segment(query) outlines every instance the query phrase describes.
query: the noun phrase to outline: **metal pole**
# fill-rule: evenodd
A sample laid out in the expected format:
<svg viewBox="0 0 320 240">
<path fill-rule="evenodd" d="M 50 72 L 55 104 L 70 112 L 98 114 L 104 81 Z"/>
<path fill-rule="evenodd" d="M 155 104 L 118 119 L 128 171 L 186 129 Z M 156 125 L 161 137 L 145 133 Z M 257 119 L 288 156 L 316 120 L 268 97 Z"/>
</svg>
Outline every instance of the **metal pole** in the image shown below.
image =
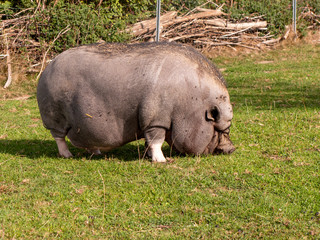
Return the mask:
<svg viewBox="0 0 320 240">
<path fill-rule="evenodd" d="M 156 16 L 156 42 L 159 42 L 160 34 L 160 16 L 161 4 L 161 0 L 157 0 Z"/>
<path fill-rule="evenodd" d="M 293 0 L 293 28 L 295 35 L 296 33 L 296 13 L 297 5 L 295 4 L 297 4 L 296 0 Z"/>
</svg>

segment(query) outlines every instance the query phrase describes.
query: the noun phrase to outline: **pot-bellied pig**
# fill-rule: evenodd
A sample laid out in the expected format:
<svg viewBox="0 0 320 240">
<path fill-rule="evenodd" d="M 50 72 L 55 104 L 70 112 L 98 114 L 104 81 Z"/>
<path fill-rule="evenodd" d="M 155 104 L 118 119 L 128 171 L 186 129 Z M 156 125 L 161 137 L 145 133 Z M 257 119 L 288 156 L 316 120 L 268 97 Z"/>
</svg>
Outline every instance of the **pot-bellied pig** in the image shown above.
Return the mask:
<svg viewBox="0 0 320 240">
<path fill-rule="evenodd" d="M 229 138 L 229 129 L 233 115 L 232 107 L 224 79 L 217 68 L 206 58 L 193 48 L 175 43 L 149 43 L 128 45 L 124 44 L 99 43 L 72 48 L 60 54 L 50 63 L 42 74 L 38 84 L 37 97 L 39 107 L 44 126 L 49 129 L 57 144 L 60 155 L 67 158 L 72 156 L 65 141 L 66 135 L 73 145 L 80 148 L 84 148 L 93 153 L 99 154 L 101 150 L 110 150 L 140 138 L 145 138 L 148 153 L 154 162 L 162 162 L 166 161 L 161 149 L 162 145 L 165 140 L 181 153 L 196 154 L 212 154 L 216 152 L 230 153 L 236 150 Z"/>
</svg>

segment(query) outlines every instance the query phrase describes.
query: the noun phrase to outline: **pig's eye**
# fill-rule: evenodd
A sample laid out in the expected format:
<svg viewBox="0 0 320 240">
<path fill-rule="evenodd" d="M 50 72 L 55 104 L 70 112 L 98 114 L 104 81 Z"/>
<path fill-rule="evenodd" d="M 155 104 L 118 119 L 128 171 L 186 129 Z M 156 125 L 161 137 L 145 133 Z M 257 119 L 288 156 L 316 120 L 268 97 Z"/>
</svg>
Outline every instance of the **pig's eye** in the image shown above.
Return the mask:
<svg viewBox="0 0 320 240">
<path fill-rule="evenodd" d="M 206 120 L 209 121 L 215 121 L 219 120 L 220 115 L 219 112 L 218 108 L 216 107 L 215 107 L 209 111 L 206 111 Z"/>
</svg>

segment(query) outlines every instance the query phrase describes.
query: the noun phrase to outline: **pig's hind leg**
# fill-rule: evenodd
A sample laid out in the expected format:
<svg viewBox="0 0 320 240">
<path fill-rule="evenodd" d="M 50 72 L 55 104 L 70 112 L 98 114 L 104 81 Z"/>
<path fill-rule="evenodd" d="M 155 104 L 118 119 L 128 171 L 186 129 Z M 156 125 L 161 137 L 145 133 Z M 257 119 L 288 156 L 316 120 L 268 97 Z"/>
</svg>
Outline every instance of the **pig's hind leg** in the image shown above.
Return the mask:
<svg viewBox="0 0 320 240">
<path fill-rule="evenodd" d="M 50 131 L 56 142 L 58 149 L 60 157 L 61 156 L 65 158 L 68 158 L 73 157 L 72 153 L 70 152 L 66 143 L 65 138 L 66 135 L 60 133 L 54 130 L 50 130 Z"/>
</svg>

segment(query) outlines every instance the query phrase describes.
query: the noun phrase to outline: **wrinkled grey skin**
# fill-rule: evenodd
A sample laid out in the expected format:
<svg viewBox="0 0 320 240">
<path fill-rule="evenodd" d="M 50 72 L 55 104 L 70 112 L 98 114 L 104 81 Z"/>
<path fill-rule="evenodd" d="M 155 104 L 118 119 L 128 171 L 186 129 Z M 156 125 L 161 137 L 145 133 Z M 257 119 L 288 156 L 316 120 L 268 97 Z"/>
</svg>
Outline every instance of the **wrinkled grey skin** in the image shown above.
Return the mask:
<svg viewBox="0 0 320 240">
<path fill-rule="evenodd" d="M 38 84 L 37 97 L 39 107 L 44 126 L 50 130 L 57 143 L 60 155 L 67 158 L 72 156 L 65 142 L 66 135 L 75 147 L 84 148 L 93 153 L 99 154 L 101 150 L 109 150 L 140 138 L 145 138 L 148 152 L 154 162 L 166 162 L 161 149 L 162 144 L 165 140 L 172 144 L 180 153 L 197 154 L 211 154 L 215 152 L 231 153 L 235 149 L 229 138 L 229 129 L 233 115 L 228 92 L 223 78 L 220 73 L 208 60 L 195 50 L 189 47 L 178 44 L 166 43 L 130 44 L 96 44 L 83 46 L 67 50 L 55 58 L 48 66 L 42 74 Z"/>
</svg>

